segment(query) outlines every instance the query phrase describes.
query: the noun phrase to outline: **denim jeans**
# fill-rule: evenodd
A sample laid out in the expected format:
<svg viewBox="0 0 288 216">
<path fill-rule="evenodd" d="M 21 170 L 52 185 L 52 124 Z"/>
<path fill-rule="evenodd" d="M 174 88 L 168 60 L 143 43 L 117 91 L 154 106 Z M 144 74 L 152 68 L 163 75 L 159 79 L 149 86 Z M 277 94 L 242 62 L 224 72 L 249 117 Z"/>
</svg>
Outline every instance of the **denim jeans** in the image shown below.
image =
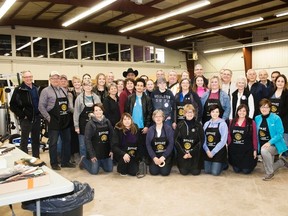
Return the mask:
<svg viewBox="0 0 288 216">
<path fill-rule="evenodd" d="M 224 165 L 227 165 L 224 163 L 218 162 L 204 161 L 204 169 L 205 173 L 215 175 L 213 176 L 217 176 L 220 175 L 223 169 Z"/>
<path fill-rule="evenodd" d="M 98 174 L 100 167 L 106 172 L 112 172 L 113 168 L 113 162 L 111 158 L 102 159 L 95 161 L 97 162 L 93 162 L 85 157 L 82 160 L 83 165 L 86 170 L 91 174 L 94 175 Z"/>
<path fill-rule="evenodd" d="M 20 149 L 26 153 L 28 153 L 28 147 L 27 149 L 29 136 L 30 132 L 31 134 L 31 140 L 32 152 L 32 156 L 35 157 L 39 158 L 40 138 L 40 116 L 35 116 L 35 120 L 36 121 L 32 122 L 27 119 L 24 119 L 20 120 L 21 134 L 21 138 Z"/>
<path fill-rule="evenodd" d="M 86 152 L 85 137 L 83 134 L 78 134 L 79 146 L 79 151 L 80 157 L 83 156 L 87 157 L 86 156 L 87 154 Z"/>
<path fill-rule="evenodd" d="M 71 145 L 70 147 L 71 137 L 70 129 L 68 126 L 68 128 L 61 130 L 50 130 L 48 131 L 49 139 L 49 149 L 50 163 L 52 167 L 52 165 L 56 165 L 58 164 L 57 153 L 57 144 L 59 136 L 60 135 L 62 141 L 61 152 L 61 164 L 64 165 L 68 163 L 69 163 L 71 152 Z"/>
</svg>

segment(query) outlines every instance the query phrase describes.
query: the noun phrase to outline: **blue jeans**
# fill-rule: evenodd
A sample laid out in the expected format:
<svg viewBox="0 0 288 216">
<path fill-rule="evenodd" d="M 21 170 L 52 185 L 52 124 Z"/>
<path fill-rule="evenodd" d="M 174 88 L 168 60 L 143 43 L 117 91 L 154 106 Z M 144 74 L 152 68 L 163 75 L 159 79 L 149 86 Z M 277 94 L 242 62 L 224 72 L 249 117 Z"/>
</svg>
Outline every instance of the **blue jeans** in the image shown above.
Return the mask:
<svg viewBox="0 0 288 216">
<path fill-rule="evenodd" d="M 79 146 L 79 151 L 80 157 L 83 156 L 87 157 L 86 156 L 86 149 L 85 140 L 85 136 L 81 134 L 78 134 Z"/>
<path fill-rule="evenodd" d="M 82 160 L 83 165 L 86 170 L 91 174 L 94 175 L 98 174 L 100 167 L 106 172 L 112 172 L 113 168 L 113 162 L 111 158 L 102 159 L 95 161 L 97 162 L 93 162 L 85 157 Z"/>
<path fill-rule="evenodd" d="M 214 162 L 208 161 L 204 161 L 204 169 L 205 173 L 215 175 L 213 176 L 217 176 L 220 175 L 222 171 L 225 164 L 220 162 Z"/>
<path fill-rule="evenodd" d="M 71 137 L 70 129 L 68 126 L 68 128 L 61 130 L 50 130 L 48 131 L 49 139 L 49 154 L 51 167 L 52 165 L 56 165 L 58 164 L 57 155 L 57 142 L 60 134 L 60 136 L 62 141 L 61 154 L 61 164 L 64 165 L 68 163 L 69 163 L 70 158 L 71 154 L 71 145 L 70 147 Z"/>
</svg>

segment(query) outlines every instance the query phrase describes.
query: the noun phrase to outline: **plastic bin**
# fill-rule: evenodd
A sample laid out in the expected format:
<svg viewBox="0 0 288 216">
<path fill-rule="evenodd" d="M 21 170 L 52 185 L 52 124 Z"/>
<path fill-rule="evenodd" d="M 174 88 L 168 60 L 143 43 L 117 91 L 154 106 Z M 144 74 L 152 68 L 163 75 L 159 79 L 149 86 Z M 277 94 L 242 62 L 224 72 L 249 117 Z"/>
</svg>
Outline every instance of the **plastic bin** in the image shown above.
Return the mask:
<svg viewBox="0 0 288 216">
<path fill-rule="evenodd" d="M 94 196 L 94 189 L 91 188 L 89 184 L 85 183 L 81 183 L 77 181 L 73 181 L 74 186 L 74 190 L 70 193 L 55 196 L 46 198 L 40 200 L 40 207 L 42 216 L 83 216 L 83 205 L 93 200 Z M 36 200 L 24 202 L 22 204 L 22 208 L 28 210 L 32 211 L 35 213 L 32 215 L 36 215 Z"/>
</svg>

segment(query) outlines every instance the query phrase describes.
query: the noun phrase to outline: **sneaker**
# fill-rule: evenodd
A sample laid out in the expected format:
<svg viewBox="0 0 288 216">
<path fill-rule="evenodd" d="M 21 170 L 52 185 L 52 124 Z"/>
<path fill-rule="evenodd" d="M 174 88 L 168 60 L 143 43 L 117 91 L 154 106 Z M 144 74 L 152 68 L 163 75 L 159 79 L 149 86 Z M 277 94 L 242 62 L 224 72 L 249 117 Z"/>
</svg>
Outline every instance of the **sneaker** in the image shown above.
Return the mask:
<svg viewBox="0 0 288 216">
<path fill-rule="evenodd" d="M 82 170 L 84 169 L 83 160 L 85 156 L 81 156 L 81 158 L 79 162 L 79 169 Z"/>
<path fill-rule="evenodd" d="M 51 168 L 54 170 L 61 170 L 60 166 L 57 164 L 55 165 L 51 165 Z"/>
<path fill-rule="evenodd" d="M 64 168 L 75 168 L 76 166 L 76 165 L 69 162 L 68 162 L 64 164 L 61 164 L 61 167 Z"/>
<path fill-rule="evenodd" d="M 120 173 L 120 176 L 124 177 L 129 175 Z"/>
<path fill-rule="evenodd" d="M 272 180 L 272 179 L 274 176 L 273 172 L 272 174 L 268 174 L 264 176 L 263 180 L 265 181 L 269 181 Z"/>
<path fill-rule="evenodd" d="M 258 162 L 262 162 L 263 160 L 261 155 L 258 155 L 257 158 L 258 158 Z"/>
<path fill-rule="evenodd" d="M 279 158 L 284 162 L 284 166 L 288 168 L 288 159 L 286 155 L 285 157 L 282 153 L 282 155 L 279 155 Z"/>
</svg>

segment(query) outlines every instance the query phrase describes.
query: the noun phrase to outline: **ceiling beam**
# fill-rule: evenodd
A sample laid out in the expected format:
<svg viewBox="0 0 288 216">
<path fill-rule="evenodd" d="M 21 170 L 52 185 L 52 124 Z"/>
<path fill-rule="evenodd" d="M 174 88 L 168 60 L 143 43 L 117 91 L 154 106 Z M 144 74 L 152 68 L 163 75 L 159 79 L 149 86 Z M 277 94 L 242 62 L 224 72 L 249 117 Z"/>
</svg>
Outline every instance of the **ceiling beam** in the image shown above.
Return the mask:
<svg viewBox="0 0 288 216">
<path fill-rule="evenodd" d="M 77 6 L 73 6 L 75 5 L 72 6 L 63 12 L 61 13 L 52 20 L 55 21 L 67 14 L 77 8 Z"/>
<path fill-rule="evenodd" d="M 44 13 L 52 7 L 54 6 L 54 3 L 51 3 L 49 4 L 40 11 L 33 17 L 32 16 L 32 20 L 35 20 Z"/>
<path fill-rule="evenodd" d="M 13 19 L 25 6 L 30 2 L 28 1 L 24 1 L 18 9 L 17 10 L 16 9 L 14 13 L 10 15 L 9 19 Z"/>
</svg>

